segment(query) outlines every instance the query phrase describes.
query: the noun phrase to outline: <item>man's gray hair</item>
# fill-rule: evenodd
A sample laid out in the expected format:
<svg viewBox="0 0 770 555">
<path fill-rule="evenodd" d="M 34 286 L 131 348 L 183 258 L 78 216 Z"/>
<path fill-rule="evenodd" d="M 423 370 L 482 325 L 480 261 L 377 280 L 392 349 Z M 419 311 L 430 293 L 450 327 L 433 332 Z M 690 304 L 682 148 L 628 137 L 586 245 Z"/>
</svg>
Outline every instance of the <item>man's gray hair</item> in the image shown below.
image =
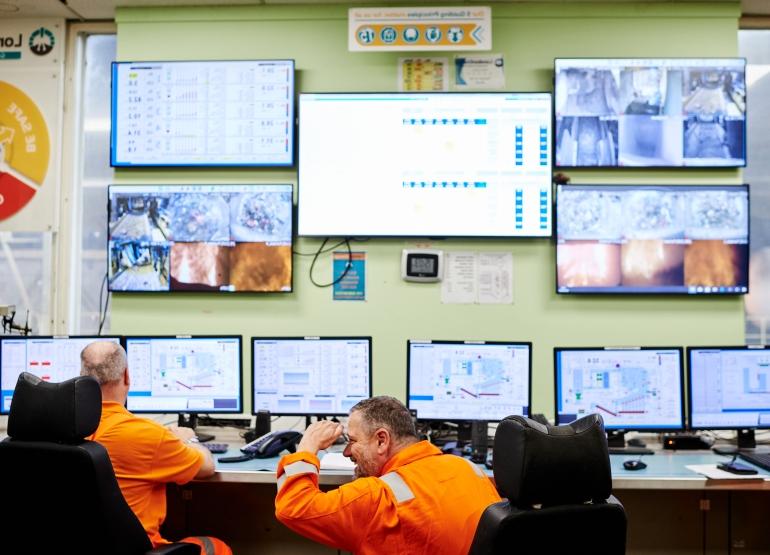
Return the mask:
<svg viewBox="0 0 770 555">
<path fill-rule="evenodd" d="M 91 376 L 97 379 L 100 385 L 108 384 L 122 379 L 124 372 L 127 367 L 127 361 L 126 352 L 120 344 L 108 341 L 95 341 L 84 348 L 81 353 L 81 370 L 80 375 L 85 376 Z"/>
<path fill-rule="evenodd" d="M 412 417 L 406 406 L 395 398 L 387 396 L 376 396 L 359 402 L 351 408 L 350 413 L 359 412 L 362 417 L 363 424 L 368 433 L 373 433 L 376 429 L 381 427 L 389 430 L 397 440 L 412 439 L 418 438 Z"/>
</svg>

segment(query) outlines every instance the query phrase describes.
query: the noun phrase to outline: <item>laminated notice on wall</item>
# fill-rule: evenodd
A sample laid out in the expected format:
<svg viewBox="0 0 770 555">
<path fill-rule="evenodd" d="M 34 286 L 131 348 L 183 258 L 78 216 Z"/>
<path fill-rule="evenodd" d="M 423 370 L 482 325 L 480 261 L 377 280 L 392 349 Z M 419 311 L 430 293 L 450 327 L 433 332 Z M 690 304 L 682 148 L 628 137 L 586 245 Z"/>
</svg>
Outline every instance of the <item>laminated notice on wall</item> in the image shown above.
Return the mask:
<svg viewBox="0 0 770 555">
<path fill-rule="evenodd" d="M 434 92 L 447 91 L 449 82 L 448 73 L 448 58 L 399 58 L 398 71 L 398 87 L 400 92 L 421 91 Z"/>
<path fill-rule="evenodd" d="M 450 304 L 513 304 L 513 257 L 511 253 L 473 252 L 447 252 L 445 254 L 445 272 L 442 284 L 441 303 Z"/>
<path fill-rule="evenodd" d="M 333 300 L 344 300 L 365 301 L 365 276 L 366 256 L 366 252 L 356 252 L 350 253 L 343 251 L 343 252 L 333 252 L 333 277 L 334 281 L 333 292 Z"/>
</svg>

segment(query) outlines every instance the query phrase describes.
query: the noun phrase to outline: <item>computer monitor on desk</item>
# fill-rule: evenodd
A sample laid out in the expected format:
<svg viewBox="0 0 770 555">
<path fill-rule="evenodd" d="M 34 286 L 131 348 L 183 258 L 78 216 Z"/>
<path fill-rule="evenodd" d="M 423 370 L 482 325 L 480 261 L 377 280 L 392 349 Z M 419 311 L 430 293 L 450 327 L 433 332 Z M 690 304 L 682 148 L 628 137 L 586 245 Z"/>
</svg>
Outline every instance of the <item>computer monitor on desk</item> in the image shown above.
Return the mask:
<svg viewBox="0 0 770 555">
<path fill-rule="evenodd" d="M 372 395 L 371 337 L 252 337 L 252 375 L 253 411 L 266 410 L 275 415 L 302 416 L 340 416 L 347 415 L 351 407 Z"/>
<path fill-rule="evenodd" d="M 131 384 L 128 394 L 127 407 L 130 411 L 138 413 L 179 413 L 179 424 L 195 428 L 198 414 L 222 413 L 233 414 L 242 412 L 242 336 L 126 336 L 125 341 Z"/>
<path fill-rule="evenodd" d="M 80 353 L 90 343 L 97 340 L 119 342 L 120 338 L 116 336 L 0 336 L 0 414 L 8 414 L 18 376 L 23 372 L 29 372 L 39 377 L 45 381 L 60 382 L 80 375 L 81 364 Z"/>
<path fill-rule="evenodd" d="M 683 430 L 684 426 L 683 351 L 681 347 L 595 348 L 588 347 L 574 348 L 556 347 L 554 351 L 556 418 L 556 424 L 564 424 L 590 413 L 599 413 L 603 417 L 610 447 L 616 449 L 625 447 L 624 433 L 628 431 L 655 432 Z"/>
<path fill-rule="evenodd" d="M 752 448 L 756 446 L 754 431 L 758 429 L 770 429 L 770 346 L 733 346 L 728 347 L 691 347 L 687 348 L 689 397 L 688 418 L 690 426 L 694 430 L 711 429 L 734 429 L 738 431 L 738 448 Z"/>
</svg>

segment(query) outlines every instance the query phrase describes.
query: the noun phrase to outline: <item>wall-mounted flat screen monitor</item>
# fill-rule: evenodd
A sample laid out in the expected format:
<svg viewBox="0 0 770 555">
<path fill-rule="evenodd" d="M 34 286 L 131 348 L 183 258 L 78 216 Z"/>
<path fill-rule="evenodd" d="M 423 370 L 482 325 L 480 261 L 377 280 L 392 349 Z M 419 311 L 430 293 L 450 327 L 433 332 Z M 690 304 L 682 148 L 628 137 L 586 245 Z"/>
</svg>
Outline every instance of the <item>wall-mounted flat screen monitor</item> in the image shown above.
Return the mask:
<svg viewBox="0 0 770 555">
<path fill-rule="evenodd" d="M 554 349 L 555 367 L 556 424 L 565 424 L 592 413 L 601 413 L 607 430 L 676 430 L 684 428 L 684 400 L 682 347 L 606 348 L 558 348 Z"/>
<path fill-rule="evenodd" d="M 770 348 L 763 346 L 735 346 L 731 347 L 688 347 L 689 424 L 692 429 L 742 429 L 770 428 Z"/>
<path fill-rule="evenodd" d="M 551 236 L 551 147 L 552 106 L 550 93 L 330 93 L 299 95 L 299 100 L 298 233 L 303 236 L 537 237 Z"/>
<path fill-rule="evenodd" d="M 112 68 L 111 162 L 113 167 L 185 166 L 292 166 L 294 156 L 294 60 L 245 60 L 241 61 L 160 61 L 114 62 Z"/>
<path fill-rule="evenodd" d="M 45 381 L 54 382 L 61 382 L 80 375 L 81 366 L 80 353 L 89 344 L 95 341 L 111 341 L 119 344 L 120 337 L 96 336 L 0 336 L 0 414 L 5 414 L 9 412 L 17 379 L 22 372 L 32 373 Z"/>
<path fill-rule="evenodd" d="M 736 58 L 690 59 L 662 58 L 639 59 L 555 59 L 555 166 L 560 167 L 741 167 L 746 165 L 746 98 L 745 59 Z"/>
<path fill-rule="evenodd" d="M 167 292 L 184 291 L 207 292 L 287 292 L 292 290 L 292 238 L 293 224 L 292 185 L 113 185 L 109 187 L 109 290 L 115 292 Z"/>
<path fill-rule="evenodd" d="M 242 413 L 242 336 L 128 336 L 124 339 L 131 382 L 126 406 L 131 412 L 154 413 Z"/>
<path fill-rule="evenodd" d="M 557 293 L 729 295 L 748 293 L 749 227 L 749 194 L 747 185 L 684 186 L 662 185 L 559 185 L 556 194 L 556 233 Z"/>
<path fill-rule="evenodd" d="M 532 345 L 528 342 L 466 341 L 425 341 L 409 340 L 407 344 L 407 406 L 416 411 L 418 420 L 474 421 L 499 421 L 510 415 L 529 416 L 531 404 L 531 361 Z"/>
<path fill-rule="evenodd" d="M 372 384 L 371 337 L 252 337 L 253 390 L 253 411 L 266 410 L 279 415 L 347 415 L 352 406 L 372 396 Z"/>
</svg>

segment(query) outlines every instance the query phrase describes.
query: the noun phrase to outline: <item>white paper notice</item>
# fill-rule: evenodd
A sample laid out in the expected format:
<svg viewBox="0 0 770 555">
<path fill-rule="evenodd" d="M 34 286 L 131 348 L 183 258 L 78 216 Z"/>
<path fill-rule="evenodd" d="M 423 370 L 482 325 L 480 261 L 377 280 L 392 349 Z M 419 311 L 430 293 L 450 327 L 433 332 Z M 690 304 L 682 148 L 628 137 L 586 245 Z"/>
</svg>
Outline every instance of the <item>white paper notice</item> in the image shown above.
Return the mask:
<svg viewBox="0 0 770 555">
<path fill-rule="evenodd" d="M 477 302 L 484 304 L 513 304 L 513 253 L 491 253 L 481 252 L 478 257 L 478 284 L 477 291 L 478 297 Z"/>
<path fill-rule="evenodd" d="M 443 304 L 469 304 L 477 302 L 477 253 L 471 252 L 445 252 L 445 273 L 442 281 L 441 298 Z"/>
<path fill-rule="evenodd" d="M 455 86 L 456 90 L 488 89 L 505 90 L 505 78 L 503 56 L 499 54 L 478 56 L 464 56 L 455 58 Z"/>
</svg>

